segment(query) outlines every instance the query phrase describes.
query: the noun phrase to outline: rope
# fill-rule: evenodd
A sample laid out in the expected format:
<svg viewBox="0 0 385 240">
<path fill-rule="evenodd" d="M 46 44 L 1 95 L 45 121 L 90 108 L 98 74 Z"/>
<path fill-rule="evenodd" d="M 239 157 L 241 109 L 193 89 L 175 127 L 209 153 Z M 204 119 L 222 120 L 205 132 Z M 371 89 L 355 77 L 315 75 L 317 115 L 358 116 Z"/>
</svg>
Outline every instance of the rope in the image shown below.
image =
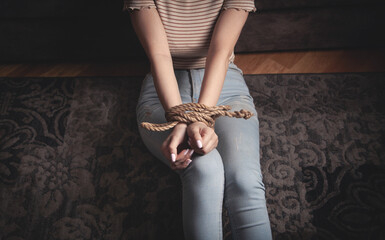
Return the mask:
<svg viewBox="0 0 385 240">
<path fill-rule="evenodd" d="M 189 124 L 195 122 L 201 122 L 205 123 L 209 127 L 213 128 L 215 124 L 215 119 L 221 116 L 225 116 L 248 119 L 254 114 L 249 111 L 242 109 L 240 111 L 228 112 L 231 108 L 230 106 L 226 105 L 214 106 L 210 107 L 203 104 L 197 103 L 187 103 L 175 106 L 166 111 L 165 116 L 168 122 L 159 124 L 152 123 L 146 122 L 142 122 L 141 125 L 144 128 L 151 131 L 165 131 L 174 127 L 179 123 L 184 123 Z"/>
</svg>

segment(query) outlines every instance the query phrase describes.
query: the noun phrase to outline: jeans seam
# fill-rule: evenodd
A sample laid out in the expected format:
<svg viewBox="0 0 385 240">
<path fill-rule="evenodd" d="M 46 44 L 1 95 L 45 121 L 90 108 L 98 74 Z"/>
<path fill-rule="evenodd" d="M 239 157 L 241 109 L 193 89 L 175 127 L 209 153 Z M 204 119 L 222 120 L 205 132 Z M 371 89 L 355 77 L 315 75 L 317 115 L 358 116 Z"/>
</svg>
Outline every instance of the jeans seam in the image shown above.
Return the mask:
<svg viewBox="0 0 385 240">
<path fill-rule="evenodd" d="M 227 208 L 228 212 L 229 220 L 230 220 L 230 224 L 232 231 L 233 238 L 234 240 L 238 240 L 239 238 L 237 230 L 235 227 L 235 221 L 230 210 L 230 208 Z"/>
<path fill-rule="evenodd" d="M 190 95 L 191 99 L 191 102 L 194 102 L 194 98 L 195 88 L 194 90 L 195 86 L 192 72 L 191 71 L 193 70 L 189 69 L 188 72 L 189 72 L 189 76 L 191 84 L 191 97 Z"/>
<path fill-rule="evenodd" d="M 223 204 L 224 206 L 223 202 L 223 198 L 222 197 L 222 202 L 220 204 L 220 210 L 218 216 L 219 214 L 219 219 L 218 223 L 219 222 L 218 226 L 219 232 L 218 236 L 222 236 L 222 240 L 223 238 L 223 225 L 222 227 L 223 223 L 222 218 Z M 221 196 L 224 196 L 225 188 L 225 175 L 223 171 L 224 177 L 223 175 L 223 180 L 222 187 L 223 185 Z M 221 240 L 221 238 L 218 239 Z"/>
</svg>

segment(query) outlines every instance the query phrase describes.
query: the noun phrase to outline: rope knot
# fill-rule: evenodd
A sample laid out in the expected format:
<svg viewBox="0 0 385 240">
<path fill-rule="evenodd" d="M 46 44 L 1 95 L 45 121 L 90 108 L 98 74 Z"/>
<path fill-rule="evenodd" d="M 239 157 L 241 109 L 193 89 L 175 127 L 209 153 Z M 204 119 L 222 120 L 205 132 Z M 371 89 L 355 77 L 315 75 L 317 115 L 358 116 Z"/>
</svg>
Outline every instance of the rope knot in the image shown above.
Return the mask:
<svg viewBox="0 0 385 240">
<path fill-rule="evenodd" d="M 228 105 L 214 106 L 210 107 L 200 103 L 186 103 L 175 106 L 171 108 L 165 112 L 165 117 L 168 122 L 166 123 L 157 124 L 144 122 L 140 125 L 148 130 L 155 131 L 165 131 L 172 128 L 179 123 L 184 123 L 188 124 L 196 122 L 201 122 L 205 123 L 209 127 L 213 128 L 215 124 L 215 119 L 221 116 L 224 116 L 240 118 L 249 119 L 253 114 L 249 111 L 242 109 L 239 111 L 231 112 L 227 112 L 232 108 Z"/>
</svg>

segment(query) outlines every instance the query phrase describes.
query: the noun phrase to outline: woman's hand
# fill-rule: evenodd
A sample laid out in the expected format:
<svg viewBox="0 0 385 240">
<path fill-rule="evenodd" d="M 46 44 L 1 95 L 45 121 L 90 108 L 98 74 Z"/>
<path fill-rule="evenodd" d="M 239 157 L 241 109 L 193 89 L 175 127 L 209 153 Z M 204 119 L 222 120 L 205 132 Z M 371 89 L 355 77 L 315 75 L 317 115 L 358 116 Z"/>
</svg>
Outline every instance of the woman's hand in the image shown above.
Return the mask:
<svg viewBox="0 0 385 240">
<path fill-rule="evenodd" d="M 194 150 L 196 152 L 203 155 L 208 153 L 218 146 L 218 137 L 213 128 L 208 127 L 207 125 L 201 122 L 194 122 L 196 123 L 192 123 L 187 126 L 187 133 L 189 138 L 188 143 Z"/>
<path fill-rule="evenodd" d="M 180 123 L 175 126 L 173 130 L 163 143 L 162 146 L 162 152 L 166 158 L 170 160 L 170 167 L 174 170 L 180 170 L 185 168 L 192 162 L 191 157 L 194 151 L 194 150 L 188 147 L 187 142 L 187 136 L 186 134 L 187 124 L 183 123 Z"/>
</svg>

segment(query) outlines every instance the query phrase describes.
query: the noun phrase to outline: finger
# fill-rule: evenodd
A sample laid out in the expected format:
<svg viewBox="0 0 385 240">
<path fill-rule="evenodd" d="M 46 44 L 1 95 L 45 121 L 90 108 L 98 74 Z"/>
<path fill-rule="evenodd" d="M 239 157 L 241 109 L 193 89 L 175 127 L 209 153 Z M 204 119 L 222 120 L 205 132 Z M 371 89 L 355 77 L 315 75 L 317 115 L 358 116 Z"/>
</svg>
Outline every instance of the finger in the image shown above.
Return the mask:
<svg viewBox="0 0 385 240">
<path fill-rule="evenodd" d="M 191 164 L 192 160 L 191 159 L 187 159 L 185 162 L 184 166 L 183 167 L 185 168 L 189 166 Z"/>
<path fill-rule="evenodd" d="M 192 133 L 190 137 L 191 137 L 190 142 L 193 148 L 202 148 L 202 137 L 200 133 L 200 127 L 197 125 L 196 127 L 195 125 L 191 132 Z"/>
<path fill-rule="evenodd" d="M 169 156 L 169 160 L 170 158 L 171 162 L 175 162 L 178 154 L 177 153 L 177 148 L 178 144 L 175 138 L 171 138 L 171 139 L 168 145 L 168 150 L 170 155 Z"/>
<path fill-rule="evenodd" d="M 208 148 L 209 150 L 211 148 L 212 147 L 207 145 L 210 144 L 211 141 L 215 141 L 216 136 L 217 137 L 213 129 L 207 127 L 202 129 L 202 148 L 195 148 L 196 152 L 200 154 L 204 154 L 208 153 Z"/>
<path fill-rule="evenodd" d="M 188 149 L 184 150 L 179 154 L 175 163 L 173 164 L 177 164 L 177 165 L 182 163 L 188 159 L 191 159 L 192 155 L 193 155 L 194 151 L 193 149 Z"/>
<path fill-rule="evenodd" d="M 181 158 L 175 162 L 175 164 L 179 164 L 182 163 L 188 159 L 191 159 L 192 155 L 193 155 L 194 151 L 193 149 L 188 149 L 185 153 L 184 152 L 182 157 L 181 155 Z"/>
<path fill-rule="evenodd" d="M 216 147 L 217 147 L 218 143 L 218 137 L 214 131 L 212 130 L 213 131 L 208 131 L 206 135 L 205 135 L 203 139 L 204 141 L 204 145 L 202 149 L 201 150 L 201 154 L 206 154 L 211 151 Z"/>
<path fill-rule="evenodd" d="M 177 155 L 175 163 L 182 162 L 189 158 L 190 156 L 189 151 L 190 153 L 190 149 L 184 149 Z"/>
<path fill-rule="evenodd" d="M 184 165 L 185 163 L 188 159 L 185 159 L 182 161 L 183 160 L 175 162 L 174 165 L 174 166 L 178 168 Z"/>
<path fill-rule="evenodd" d="M 216 137 L 216 135 L 213 129 L 208 127 L 207 127 L 203 129 L 202 132 L 201 137 L 202 135 L 202 147 L 206 146 L 209 142 L 210 141 L 214 138 Z"/>
<path fill-rule="evenodd" d="M 205 154 L 206 154 L 210 152 L 215 148 L 217 147 L 217 144 L 218 142 L 216 138 L 212 138 L 202 150 L 204 153 Z"/>
<path fill-rule="evenodd" d="M 179 169 L 184 169 L 190 165 L 192 161 L 191 159 L 186 159 L 185 161 L 177 165 L 175 165 L 175 169 L 181 170 Z"/>
</svg>

